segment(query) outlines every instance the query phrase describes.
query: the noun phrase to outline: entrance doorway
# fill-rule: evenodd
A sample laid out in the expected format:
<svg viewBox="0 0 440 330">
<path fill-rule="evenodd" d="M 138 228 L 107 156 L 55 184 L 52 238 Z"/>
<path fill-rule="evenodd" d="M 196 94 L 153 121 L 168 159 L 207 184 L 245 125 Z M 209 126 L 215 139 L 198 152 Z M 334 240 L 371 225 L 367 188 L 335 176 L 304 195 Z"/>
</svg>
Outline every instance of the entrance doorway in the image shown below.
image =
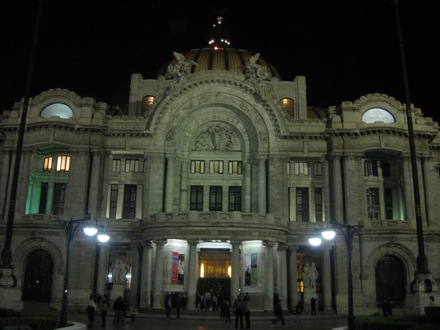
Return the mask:
<svg viewBox="0 0 440 330">
<path fill-rule="evenodd" d="M 231 263 L 231 252 L 227 249 L 201 249 L 199 256 L 199 276 L 197 290 L 199 294 L 209 291 L 213 294 L 225 296 L 229 297 L 230 291 Z"/>
<path fill-rule="evenodd" d="M 46 251 L 42 249 L 38 249 L 31 252 L 28 256 L 26 260 L 22 299 L 24 301 L 36 301 L 49 303 L 51 299 L 51 294 L 53 275 L 54 262 L 52 256 Z"/>
<path fill-rule="evenodd" d="M 376 278 L 376 294 L 378 307 L 384 299 L 387 299 L 394 305 L 402 306 L 405 299 L 405 270 L 401 260 L 394 256 L 390 255 L 386 255 L 379 260 L 376 266 L 375 272 Z"/>
</svg>

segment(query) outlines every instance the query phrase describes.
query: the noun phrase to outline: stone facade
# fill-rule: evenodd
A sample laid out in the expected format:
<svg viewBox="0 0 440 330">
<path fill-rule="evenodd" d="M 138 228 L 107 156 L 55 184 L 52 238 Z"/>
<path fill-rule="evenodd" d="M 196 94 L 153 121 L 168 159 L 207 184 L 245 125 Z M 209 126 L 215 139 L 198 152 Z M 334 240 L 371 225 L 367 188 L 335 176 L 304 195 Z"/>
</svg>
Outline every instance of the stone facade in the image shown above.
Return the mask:
<svg viewBox="0 0 440 330">
<path fill-rule="evenodd" d="M 355 313 L 368 314 L 376 312 L 387 284 L 398 282 L 391 293 L 395 304 L 404 305 L 417 267 L 418 242 L 405 106 L 393 97 L 382 94 L 371 94 L 324 109 L 308 106 L 305 77 L 299 76 L 292 81 L 283 81 L 269 64 L 259 56 L 240 50 L 243 62 L 233 70 L 221 64 L 220 55 L 207 70 L 207 50 L 200 50 L 198 58 L 193 51 L 168 63 L 172 73 L 158 75 L 158 79 L 145 79 L 138 73 L 132 74 L 128 107 L 118 109 L 63 89 L 48 90 L 29 100 L 11 246 L 14 276 L 25 300 L 32 300 L 36 292 L 44 291 L 53 307 L 60 308 L 66 256 L 64 231 L 57 221 L 82 218 L 87 213 L 106 229 L 112 240 L 105 244 L 98 244 L 78 233 L 73 240 L 68 308 L 83 308 L 90 292 L 109 293 L 112 299 L 121 294 L 132 304 L 142 307 L 162 308 L 165 292 L 184 292 L 188 298 L 188 308 L 194 308 L 204 265 L 228 256 L 222 264 L 206 270 L 212 277 L 225 278 L 230 285 L 225 293 L 235 296 L 239 292 L 250 292 L 254 308 L 271 310 L 273 293 L 279 293 L 285 308 L 293 308 L 298 300 L 316 296 L 322 309 L 347 310 L 347 248 L 341 235 L 317 248 L 310 247 L 308 239 L 333 221 L 361 227 L 353 239 L 352 272 Z M 412 105 L 413 122 L 425 247 L 434 284 L 440 277 L 440 265 L 434 261 L 439 257 L 440 219 L 436 211 L 440 193 L 439 163 L 439 125 Z M 0 120 L 0 238 L 4 242 L 10 199 L 10 187 L 23 102 L 17 102 L 10 111 L 5 111 Z M 40 249 L 48 255 L 50 272 L 39 274 L 50 287 L 33 287 L 28 257 Z M 307 262 L 316 262 L 319 270 L 316 288 L 304 288 L 300 272 Z M 114 266 L 117 261 L 125 266 L 125 283 L 116 283 Z M 398 279 L 386 278 L 387 266 Z M 177 274 L 176 261 L 182 262 L 182 273 Z"/>
</svg>

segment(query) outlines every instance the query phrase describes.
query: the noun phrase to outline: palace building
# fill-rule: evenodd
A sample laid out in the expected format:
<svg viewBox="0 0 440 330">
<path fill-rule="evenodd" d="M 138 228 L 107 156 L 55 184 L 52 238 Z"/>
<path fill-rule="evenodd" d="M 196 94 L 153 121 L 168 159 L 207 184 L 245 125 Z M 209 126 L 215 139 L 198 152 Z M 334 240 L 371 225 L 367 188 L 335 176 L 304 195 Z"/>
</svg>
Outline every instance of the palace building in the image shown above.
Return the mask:
<svg viewBox="0 0 440 330">
<path fill-rule="evenodd" d="M 352 238 L 352 277 L 355 314 L 374 314 L 383 299 L 389 298 L 395 306 L 405 307 L 412 293 L 419 246 L 408 128 L 405 104 L 389 95 L 374 93 L 324 109 L 308 105 L 306 77 L 297 76 L 291 81 L 284 80 L 263 54 L 230 47 L 226 41 L 208 47 L 173 53 L 167 63 L 158 63 L 158 76 L 150 80 L 137 73 L 132 74 L 127 105 L 113 106 L 65 89 L 50 89 L 29 99 L 15 206 L 11 247 L 13 273 L 21 301 L 45 301 L 57 310 L 61 308 L 67 258 L 65 231 L 59 222 L 91 216 L 91 222 L 101 225 L 110 237 L 108 242 L 100 243 L 78 231 L 71 242 L 68 309 L 83 308 L 90 293 L 108 294 L 112 301 L 121 295 L 139 308 L 163 308 L 165 294 L 178 291 L 187 296 L 187 309 L 196 309 L 196 295 L 208 292 L 234 297 L 240 292 L 248 292 L 255 310 L 272 310 L 273 294 L 279 293 L 284 308 L 293 308 L 300 299 L 307 305 L 314 296 L 321 310 L 348 311 L 347 246 L 341 234 L 317 247 L 309 245 L 309 238 L 336 223 L 351 225 L 357 229 Z M 437 209 L 440 198 L 440 137 L 438 123 L 425 116 L 420 108 L 411 105 L 424 242 L 433 284 L 426 295 L 438 294 L 436 284 L 440 279 L 440 233 L 440 216 Z M 0 244 L 5 243 L 14 166 L 23 104 L 20 100 L 0 117 Z M 305 278 L 312 265 L 316 266 L 315 279 Z M 421 295 L 421 306 L 428 304 L 427 296 Z"/>
</svg>

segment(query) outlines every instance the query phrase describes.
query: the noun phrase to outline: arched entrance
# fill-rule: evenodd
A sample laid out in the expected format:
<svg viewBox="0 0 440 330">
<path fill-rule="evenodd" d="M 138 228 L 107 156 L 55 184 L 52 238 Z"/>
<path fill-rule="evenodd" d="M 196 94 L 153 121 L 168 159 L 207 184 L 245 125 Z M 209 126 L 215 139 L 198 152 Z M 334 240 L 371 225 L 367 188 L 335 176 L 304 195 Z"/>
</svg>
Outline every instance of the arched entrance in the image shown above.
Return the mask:
<svg viewBox="0 0 440 330">
<path fill-rule="evenodd" d="M 31 252 L 26 259 L 25 268 L 25 274 L 23 284 L 23 288 L 22 301 L 29 301 L 50 302 L 53 276 L 54 261 L 51 255 L 46 250 L 38 249 Z"/>
<path fill-rule="evenodd" d="M 386 255 L 379 259 L 376 265 L 375 271 L 376 285 L 376 296 L 378 307 L 384 299 L 389 299 L 393 305 L 397 305 L 402 306 L 405 299 L 405 269 L 401 260 L 394 256 L 390 255 Z"/>
</svg>

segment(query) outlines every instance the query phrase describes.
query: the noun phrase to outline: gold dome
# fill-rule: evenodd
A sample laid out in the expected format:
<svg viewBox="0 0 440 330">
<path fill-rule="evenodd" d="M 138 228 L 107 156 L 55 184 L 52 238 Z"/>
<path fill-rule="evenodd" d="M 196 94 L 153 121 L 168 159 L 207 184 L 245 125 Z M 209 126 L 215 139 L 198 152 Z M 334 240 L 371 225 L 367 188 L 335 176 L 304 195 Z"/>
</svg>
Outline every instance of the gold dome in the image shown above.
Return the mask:
<svg viewBox="0 0 440 330">
<path fill-rule="evenodd" d="M 250 59 L 255 53 L 248 52 L 247 50 L 228 48 L 215 49 L 211 48 L 202 48 L 200 49 L 194 49 L 181 53 L 185 58 L 185 62 L 193 61 L 197 63 L 197 66 L 193 65 L 191 68 L 191 73 L 197 73 L 209 71 L 229 71 L 239 73 L 243 73 L 243 68 L 250 63 Z M 268 79 L 272 79 L 274 77 L 281 79 L 276 69 L 268 62 L 263 58 L 260 55 L 256 63 L 266 68 L 269 73 Z M 165 65 L 163 69 L 159 72 L 158 76 L 164 75 L 168 66 L 177 62 L 177 59 L 174 58 Z"/>
</svg>

